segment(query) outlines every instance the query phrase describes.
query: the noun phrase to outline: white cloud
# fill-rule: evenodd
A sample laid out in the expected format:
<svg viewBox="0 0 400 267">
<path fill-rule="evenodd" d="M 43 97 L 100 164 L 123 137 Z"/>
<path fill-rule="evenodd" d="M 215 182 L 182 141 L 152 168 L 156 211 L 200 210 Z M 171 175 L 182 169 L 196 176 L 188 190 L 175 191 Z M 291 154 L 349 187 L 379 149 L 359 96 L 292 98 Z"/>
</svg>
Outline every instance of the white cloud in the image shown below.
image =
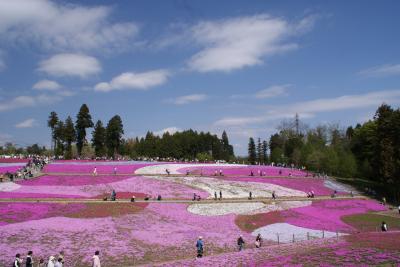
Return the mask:
<svg viewBox="0 0 400 267">
<path fill-rule="evenodd" d="M 193 38 L 203 49 L 192 57 L 188 63 L 190 69 L 202 72 L 217 71 L 223 71 L 228 72 L 233 70 L 264 63 L 262 58 L 295 49 L 299 46 L 295 43 L 291 43 L 287 41 L 289 37 L 304 33 L 312 28 L 315 19 L 304 19 L 298 23 L 293 25 L 281 18 L 277 18 L 265 15 L 260 15 L 241 17 L 216 21 L 207 21 L 199 23 L 191 29 Z"/>
<path fill-rule="evenodd" d="M 204 94 L 190 94 L 192 95 L 187 95 L 178 97 L 174 99 L 168 99 L 167 102 L 177 105 L 183 105 L 188 104 L 194 102 L 198 102 L 203 101 L 208 97 Z"/>
<path fill-rule="evenodd" d="M 293 117 L 297 112 L 301 118 L 307 118 L 314 117 L 316 113 L 323 112 L 330 112 L 353 109 L 358 109 L 372 107 L 376 107 L 384 103 L 400 103 L 400 90 L 388 90 L 386 91 L 378 91 L 357 95 L 348 95 L 332 98 L 326 98 L 294 103 L 280 106 L 268 106 L 266 114 L 244 117 L 240 116 L 236 117 L 229 117 L 223 118 L 215 122 L 214 125 L 219 126 L 241 126 L 255 124 L 261 124 L 270 121 Z"/>
<path fill-rule="evenodd" d="M 365 76 L 374 77 L 389 76 L 396 75 L 400 75 L 400 64 L 394 64 L 392 65 L 388 64 L 386 65 L 378 66 L 364 70 L 360 71 L 359 74 Z"/>
<path fill-rule="evenodd" d="M 42 80 L 33 85 L 33 89 L 38 90 L 44 90 L 55 91 L 60 89 L 61 87 L 62 86 L 58 83 L 57 82 L 45 79 L 43 80 Z"/>
<path fill-rule="evenodd" d="M 0 102 L 0 112 L 5 111 L 12 110 L 29 107 L 34 107 L 40 105 L 52 104 L 61 101 L 64 97 L 60 95 L 53 95 L 39 94 L 41 95 L 33 96 L 18 96 L 9 100 Z"/>
<path fill-rule="evenodd" d="M 169 132 L 171 135 L 177 132 L 182 131 L 180 128 L 173 126 L 174 127 L 170 127 L 154 132 L 154 135 L 162 136 L 164 133 Z"/>
<path fill-rule="evenodd" d="M 15 127 L 18 128 L 31 128 L 35 126 L 36 124 L 36 120 L 32 118 L 28 119 L 27 119 L 21 122 L 16 124 Z"/>
<path fill-rule="evenodd" d="M 48 59 L 40 62 L 38 70 L 54 76 L 77 76 L 82 78 L 99 73 L 101 70 L 101 64 L 96 58 L 81 54 L 73 54 L 65 53 L 55 55 Z"/>
<path fill-rule="evenodd" d="M 146 90 L 153 87 L 163 84 L 167 81 L 168 77 L 170 74 L 167 70 L 159 69 L 161 70 L 156 70 L 145 72 L 140 73 L 130 72 L 123 73 L 118 76 L 113 78 L 110 82 L 105 82 L 99 83 L 94 87 L 95 91 L 108 92 L 114 90 L 125 90 L 129 89 L 138 90 Z"/>
<path fill-rule="evenodd" d="M 138 26 L 133 23 L 111 23 L 111 9 L 104 6 L 85 6 L 77 4 L 69 4 L 58 1 L 42 0 L 13 0 L 11 1 L 0 1 L 0 37 L 4 40 L 8 40 L 16 43 L 25 42 L 32 43 L 42 48 L 60 51 L 61 50 L 83 50 L 104 49 L 113 50 L 123 48 L 129 44 L 129 43 L 138 32 Z"/>
<path fill-rule="evenodd" d="M 267 98 L 271 98 L 279 96 L 287 95 L 287 93 L 288 87 L 291 85 L 274 85 L 260 91 L 255 94 L 255 97 L 260 99 Z"/>
</svg>

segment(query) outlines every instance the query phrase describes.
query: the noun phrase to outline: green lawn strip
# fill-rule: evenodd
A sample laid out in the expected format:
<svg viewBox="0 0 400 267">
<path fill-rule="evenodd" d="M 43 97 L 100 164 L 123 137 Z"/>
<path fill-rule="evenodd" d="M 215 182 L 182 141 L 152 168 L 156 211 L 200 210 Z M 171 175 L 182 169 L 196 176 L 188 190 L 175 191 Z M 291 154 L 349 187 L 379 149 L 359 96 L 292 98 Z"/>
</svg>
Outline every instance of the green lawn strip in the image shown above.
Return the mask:
<svg viewBox="0 0 400 267">
<path fill-rule="evenodd" d="M 341 218 L 342 221 L 350 225 L 358 230 L 363 232 L 368 231 L 376 231 L 376 230 L 380 231 L 380 228 L 382 221 L 385 221 L 388 226 L 389 230 L 400 230 L 400 218 L 397 218 L 380 214 L 370 213 L 366 213 L 362 214 L 355 214 L 343 216 Z"/>
</svg>

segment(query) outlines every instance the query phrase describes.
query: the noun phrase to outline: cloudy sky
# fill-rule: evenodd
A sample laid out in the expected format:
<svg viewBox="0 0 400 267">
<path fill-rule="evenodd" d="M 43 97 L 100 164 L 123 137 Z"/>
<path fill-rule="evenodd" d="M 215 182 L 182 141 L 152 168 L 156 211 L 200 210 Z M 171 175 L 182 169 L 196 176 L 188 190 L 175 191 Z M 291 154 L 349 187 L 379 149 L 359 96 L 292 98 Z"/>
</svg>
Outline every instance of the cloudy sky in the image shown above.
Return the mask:
<svg viewBox="0 0 400 267">
<path fill-rule="evenodd" d="M 293 117 L 296 112 L 309 126 L 332 121 L 344 126 L 364 121 L 372 117 L 378 105 L 384 102 L 398 107 L 400 100 L 400 68 L 399 1 L 222 1 L 149 0 L 139 1 L 123 0 L 111 2 L 103 0 L 70 1 L 30 0 L 0 0 L 0 143 L 11 141 L 21 145 L 36 143 L 46 145 L 50 144 L 50 132 L 46 122 L 50 111 L 56 111 L 63 120 L 69 115 L 75 116 L 81 104 L 88 104 L 93 118 L 106 122 L 117 113 L 123 118 L 125 137 L 143 136 L 148 129 L 157 133 L 177 131 L 190 128 L 220 134 L 225 129 L 235 147 L 236 154 L 245 155 L 249 136 L 268 138 L 282 119 Z"/>
</svg>

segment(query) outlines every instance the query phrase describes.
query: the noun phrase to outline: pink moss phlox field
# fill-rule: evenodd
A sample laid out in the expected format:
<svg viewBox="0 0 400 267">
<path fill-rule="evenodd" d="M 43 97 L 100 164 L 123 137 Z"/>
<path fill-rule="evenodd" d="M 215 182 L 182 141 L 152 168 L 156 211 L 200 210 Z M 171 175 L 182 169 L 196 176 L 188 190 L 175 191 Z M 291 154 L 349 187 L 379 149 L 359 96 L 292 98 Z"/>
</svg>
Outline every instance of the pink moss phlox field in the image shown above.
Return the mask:
<svg viewBox="0 0 400 267">
<path fill-rule="evenodd" d="M 0 174 L 4 174 L 8 172 L 13 173 L 17 172 L 18 171 L 24 167 L 22 166 L 0 166 Z"/>
<path fill-rule="evenodd" d="M 104 164 L 95 163 L 91 164 L 60 164 L 54 163 L 46 165 L 43 172 L 48 173 L 85 173 L 92 174 L 95 167 L 98 174 L 113 174 L 115 166 L 118 174 L 132 174 L 138 169 L 150 165 L 149 163 L 137 164 L 132 164 L 126 163 L 126 165 L 120 164 L 109 164 L 109 166 L 107 162 Z"/>
<path fill-rule="evenodd" d="M 0 203 L 0 226 L 12 223 L 22 222 L 42 219 L 55 216 L 74 211 L 77 211 L 84 208 L 84 204 L 71 204 L 67 205 L 55 203 Z"/>
<path fill-rule="evenodd" d="M 308 228 L 316 230 L 338 231 L 343 232 L 350 232 L 355 230 L 354 228 L 344 223 L 340 218 L 345 215 L 364 213 L 370 211 L 382 211 L 387 209 L 384 206 L 375 201 L 369 200 L 361 200 L 355 199 L 353 200 L 334 200 L 314 201 L 311 206 L 303 207 L 281 212 L 282 216 L 285 218 L 285 222 L 296 226 Z"/>
<path fill-rule="evenodd" d="M 63 195 L 67 198 L 83 198 L 97 197 L 106 193 L 110 194 L 113 189 L 117 192 L 137 192 L 153 196 L 160 194 L 163 198 L 192 198 L 194 193 L 206 199 L 209 195 L 207 192 L 177 183 L 158 180 L 141 176 L 129 177 L 131 176 L 89 176 L 56 176 L 43 176 L 29 180 L 17 182 L 22 187 L 10 192 L 0 192 L 0 198 L 10 198 L 15 192 L 15 197 L 20 197 L 20 194 L 35 194 L 31 196 L 40 198 L 50 194 L 55 197 Z"/>
<path fill-rule="evenodd" d="M 324 180 L 317 178 L 287 178 L 281 177 L 283 178 L 249 177 L 223 177 L 222 179 L 230 180 L 232 181 L 253 182 L 268 183 L 278 185 L 289 188 L 305 192 L 315 191 L 313 192 L 317 195 L 331 195 L 333 191 L 332 189 L 328 188 L 324 185 Z"/>
<path fill-rule="evenodd" d="M 61 199 L 68 198 L 82 198 L 82 196 L 76 195 L 61 194 L 41 193 L 28 193 L 10 192 L 0 192 L 0 199 L 24 199 L 28 198 L 29 199 L 35 199 L 58 198 L 63 198 Z"/>
<path fill-rule="evenodd" d="M 145 209 L 138 213 L 111 218 L 80 219 L 59 217 L 47 218 L 40 220 L 34 220 L 41 216 L 46 216 L 50 208 L 44 206 L 36 207 L 31 205 L 18 207 L 14 205 L 7 209 L 28 210 L 35 211 L 38 215 L 31 221 L 9 224 L 0 226 L 3 233 L 0 237 L 0 263 L 13 257 L 17 251 L 33 250 L 35 255 L 46 256 L 64 249 L 70 260 L 73 257 L 88 259 L 95 249 L 99 249 L 104 257 L 121 257 L 132 254 L 136 257 L 142 257 L 148 247 L 160 246 L 166 249 L 171 247 L 187 249 L 191 251 L 198 236 L 202 235 L 206 241 L 207 248 L 216 247 L 222 248 L 227 247 L 235 248 L 235 240 L 241 233 L 247 241 L 255 238 L 243 232 L 234 224 L 234 215 L 229 215 L 214 217 L 199 216 L 188 212 L 186 204 L 165 204 L 151 203 Z M 1 213 L 10 212 L 4 208 Z"/>
<path fill-rule="evenodd" d="M 293 176 L 299 177 L 303 177 L 307 175 L 306 171 L 299 170 L 286 168 L 267 166 L 253 166 L 243 165 L 243 167 L 241 166 L 236 167 L 222 166 L 192 167 L 178 169 L 178 172 L 185 174 L 188 170 L 194 174 L 198 174 L 202 173 L 207 176 L 214 175 L 216 171 L 222 170 L 224 175 L 240 175 L 249 176 L 252 170 L 254 175 L 255 176 L 259 176 L 258 172 L 265 172 L 266 176 L 289 176 L 290 173 Z M 281 171 L 281 174 L 278 172 Z"/>
<path fill-rule="evenodd" d="M 82 175 L 76 176 L 70 175 L 44 175 L 37 178 L 16 182 L 21 185 L 32 186 L 41 186 L 45 185 L 50 186 L 50 185 L 61 186 L 74 186 L 93 185 L 111 183 L 127 179 L 131 176 L 115 175 L 102 176 Z"/>
</svg>

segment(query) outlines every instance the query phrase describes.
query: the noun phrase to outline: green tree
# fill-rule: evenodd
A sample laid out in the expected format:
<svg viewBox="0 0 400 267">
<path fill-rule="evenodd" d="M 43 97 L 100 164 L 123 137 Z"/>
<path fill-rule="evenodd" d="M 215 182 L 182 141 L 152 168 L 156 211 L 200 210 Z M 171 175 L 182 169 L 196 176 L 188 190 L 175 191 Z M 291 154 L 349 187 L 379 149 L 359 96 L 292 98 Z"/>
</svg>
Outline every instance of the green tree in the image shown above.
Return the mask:
<svg viewBox="0 0 400 267">
<path fill-rule="evenodd" d="M 59 120 L 56 112 L 52 111 L 49 116 L 47 123 L 48 127 L 52 128 L 51 129 L 52 141 L 52 146 L 55 151 L 56 149 L 56 140 L 55 129 Z"/>
<path fill-rule="evenodd" d="M 95 125 L 92 134 L 92 145 L 94 148 L 96 157 L 102 157 L 106 155 L 106 129 L 105 129 L 101 120 L 98 120 Z"/>
<path fill-rule="evenodd" d="M 263 157 L 263 153 L 261 139 L 259 138 L 258 137 L 257 142 L 256 151 L 257 159 L 256 159 L 259 164 L 262 164 L 264 160 Z"/>
<path fill-rule="evenodd" d="M 67 159 L 71 159 L 72 157 L 72 143 L 76 141 L 76 133 L 75 129 L 74 124 L 71 117 L 69 116 L 68 116 L 65 122 L 64 131 L 64 137 L 66 144 L 66 149 L 65 158 Z"/>
<path fill-rule="evenodd" d="M 54 130 L 54 135 L 56 144 L 55 149 L 55 155 L 58 156 L 62 156 L 64 153 L 65 148 L 64 144 L 65 140 L 65 133 L 64 128 L 65 130 L 64 122 L 60 120 L 59 120 Z"/>
<path fill-rule="evenodd" d="M 263 163 L 266 164 L 268 163 L 268 156 L 267 152 L 268 148 L 268 144 L 266 140 L 265 139 L 262 143 L 262 153 Z"/>
<path fill-rule="evenodd" d="M 250 164 L 254 165 L 256 162 L 256 156 L 257 158 L 256 149 L 255 143 L 253 137 L 249 138 L 248 151 L 248 160 Z"/>
<path fill-rule="evenodd" d="M 115 157 L 118 152 L 122 142 L 122 136 L 124 133 L 122 121 L 119 115 L 116 115 L 110 119 L 107 125 L 106 130 L 106 138 L 107 152 L 109 156 L 114 157 Z"/>
<path fill-rule="evenodd" d="M 91 116 L 89 110 L 88 106 L 84 103 L 80 108 L 79 112 L 78 112 L 75 126 L 76 130 L 76 142 L 78 155 L 81 156 L 82 149 L 86 141 L 86 129 L 89 128 L 93 127 L 93 124 Z"/>
</svg>

